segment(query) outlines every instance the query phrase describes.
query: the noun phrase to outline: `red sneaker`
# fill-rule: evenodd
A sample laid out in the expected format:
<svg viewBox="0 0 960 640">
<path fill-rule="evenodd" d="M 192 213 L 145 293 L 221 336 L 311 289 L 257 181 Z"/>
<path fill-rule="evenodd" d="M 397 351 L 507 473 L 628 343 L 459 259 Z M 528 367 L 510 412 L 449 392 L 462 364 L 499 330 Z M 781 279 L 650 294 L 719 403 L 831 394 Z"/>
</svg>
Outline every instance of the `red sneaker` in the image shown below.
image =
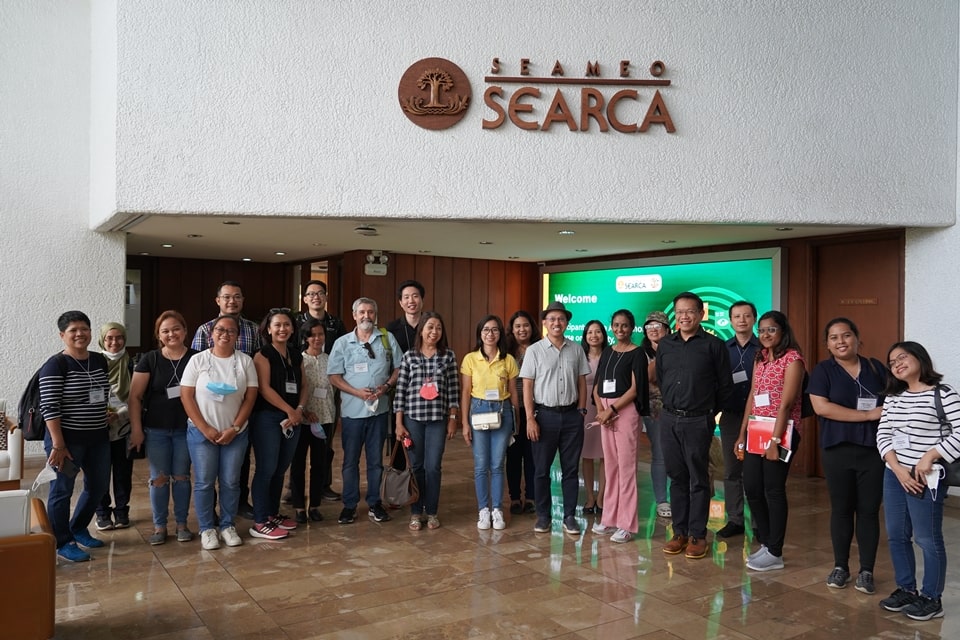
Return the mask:
<svg viewBox="0 0 960 640">
<path fill-rule="evenodd" d="M 296 521 L 283 514 L 278 514 L 271 517 L 269 521 L 277 527 L 288 531 L 296 529 L 298 525 L 297 525 Z"/>
<path fill-rule="evenodd" d="M 285 538 L 289 535 L 287 531 L 278 527 L 272 522 L 268 522 L 264 523 L 258 523 L 249 529 L 249 534 L 253 537 L 271 540 L 280 540 Z"/>
</svg>

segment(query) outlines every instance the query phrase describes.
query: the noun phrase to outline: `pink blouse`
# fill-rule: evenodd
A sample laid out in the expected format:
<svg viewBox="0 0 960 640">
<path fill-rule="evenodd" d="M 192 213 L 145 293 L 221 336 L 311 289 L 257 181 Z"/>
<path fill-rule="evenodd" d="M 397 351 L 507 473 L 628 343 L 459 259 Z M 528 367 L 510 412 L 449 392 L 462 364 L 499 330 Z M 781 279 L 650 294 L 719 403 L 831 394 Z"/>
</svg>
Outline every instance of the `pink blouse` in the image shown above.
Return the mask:
<svg viewBox="0 0 960 640">
<path fill-rule="evenodd" d="M 803 356 L 796 349 L 790 349 L 782 356 L 770 363 L 766 359 L 767 349 L 762 350 L 764 359 L 754 364 L 754 381 L 756 394 L 769 394 L 769 405 L 760 407 L 754 404 L 753 414 L 757 416 L 776 417 L 781 404 L 786 370 L 789 365 L 797 360 L 804 364 Z M 799 430 L 800 426 L 802 393 L 798 393 L 789 417 L 794 421 L 794 428 Z"/>
</svg>

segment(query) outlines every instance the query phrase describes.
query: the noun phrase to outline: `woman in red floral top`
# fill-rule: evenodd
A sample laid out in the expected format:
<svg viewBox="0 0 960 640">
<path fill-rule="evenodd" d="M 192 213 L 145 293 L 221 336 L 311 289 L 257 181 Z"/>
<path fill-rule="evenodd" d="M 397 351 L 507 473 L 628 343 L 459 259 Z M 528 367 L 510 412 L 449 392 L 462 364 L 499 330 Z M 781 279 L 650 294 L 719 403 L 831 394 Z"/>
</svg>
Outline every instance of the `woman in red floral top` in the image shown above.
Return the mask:
<svg viewBox="0 0 960 640">
<path fill-rule="evenodd" d="M 746 404 L 740 436 L 736 444 L 738 456 L 743 456 L 743 474 L 744 490 L 756 528 L 756 539 L 762 546 L 747 558 L 747 568 L 758 571 L 776 570 L 784 567 L 782 552 L 788 513 L 788 507 L 785 486 L 791 462 L 780 461 L 780 447 L 796 451 L 800 438 L 799 432 L 804 359 L 785 315 L 778 311 L 767 311 L 759 320 L 759 340 L 763 348 L 757 353 L 751 391 Z M 774 418 L 772 435 L 765 439 L 763 453 L 752 453 L 743 448 L 747 442 L 748 426 L 751 417 Z"/>
</svg>

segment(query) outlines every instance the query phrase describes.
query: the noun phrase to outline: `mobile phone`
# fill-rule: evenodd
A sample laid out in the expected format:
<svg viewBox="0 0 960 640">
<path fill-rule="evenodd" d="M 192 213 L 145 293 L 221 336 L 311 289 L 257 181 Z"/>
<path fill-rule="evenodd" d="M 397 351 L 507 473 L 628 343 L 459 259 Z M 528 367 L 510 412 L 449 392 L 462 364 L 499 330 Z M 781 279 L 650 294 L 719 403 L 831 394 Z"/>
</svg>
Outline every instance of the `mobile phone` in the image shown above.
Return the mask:
<svg viewBox="0 0 960 640">
<path fill-rule="evenodd" d="M 778 456 L 779 460 L 786 463 L 791 459 L 793 451 L 780 445 L 778 445 Z"/>
<path fill-rule="evenodd" d="M 65 457 L 59 467 L 58 472 L 71 479 L 76 477 L 80 470 L 79 466 L 76 465 L 72 459 Z"/>
</svg>

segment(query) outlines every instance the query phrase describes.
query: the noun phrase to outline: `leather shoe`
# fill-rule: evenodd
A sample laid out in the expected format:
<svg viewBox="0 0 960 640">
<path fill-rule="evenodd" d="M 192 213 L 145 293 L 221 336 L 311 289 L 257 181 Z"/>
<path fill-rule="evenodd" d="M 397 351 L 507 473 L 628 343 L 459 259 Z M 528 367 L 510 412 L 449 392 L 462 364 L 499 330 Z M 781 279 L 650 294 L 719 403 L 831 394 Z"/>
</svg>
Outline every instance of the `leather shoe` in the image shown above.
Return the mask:
<svg viewBox="0 0 960 640">
<path fill-rule="evenodd" d="M 308 515 L 310 520 L 316 522 L 322 521 L 324 518 L 322 513 L 316 508 L 310 508 L 308 511 Z"/>
<path fill-rule="evenodd" d="M 295 522 L 299 524 L 306 524 L 307 520 L 307 516 L 306 511 L 302 510 L 296 510 L 295 515 Z"/>
<path fill-rule="evenodd" d="M 342 497 L 341 494 L 336 492 L 329 488 L 323 491 L 322 496 L 323 499 L 331 501 L 340 501 Z"/>
<path fill-rule="evenodd" d="M 514 500 L 516 501 L 512 501 L 510 508 L 510 513 L 513 515 L 521 515 L 523 508 L 522 503 L 518 500 Z"/>
<path fill-rule="evenodd" d="M 707 552 L 707 543 L 705 539 L 690 537 L 686 550 L 685 557 L 691 559 L 699 559 L 705 557 Z"/>
<path fill-rule="evenodd" d="M 687 537 L 682 535 L 676 534 L 671 540 L 667 542 L 662 551 L 667 554 L 674 555 L 681 553 L 688 546 Z"/>
<path fill-rule="evenodd" d="M 743 535 L 745 531 L 744 525 L 733 522 L 727 522 L 724 527 L 717 531 L 716 536 L 723 538 L 729 538 L 740 535 Z"/>
</svg>

